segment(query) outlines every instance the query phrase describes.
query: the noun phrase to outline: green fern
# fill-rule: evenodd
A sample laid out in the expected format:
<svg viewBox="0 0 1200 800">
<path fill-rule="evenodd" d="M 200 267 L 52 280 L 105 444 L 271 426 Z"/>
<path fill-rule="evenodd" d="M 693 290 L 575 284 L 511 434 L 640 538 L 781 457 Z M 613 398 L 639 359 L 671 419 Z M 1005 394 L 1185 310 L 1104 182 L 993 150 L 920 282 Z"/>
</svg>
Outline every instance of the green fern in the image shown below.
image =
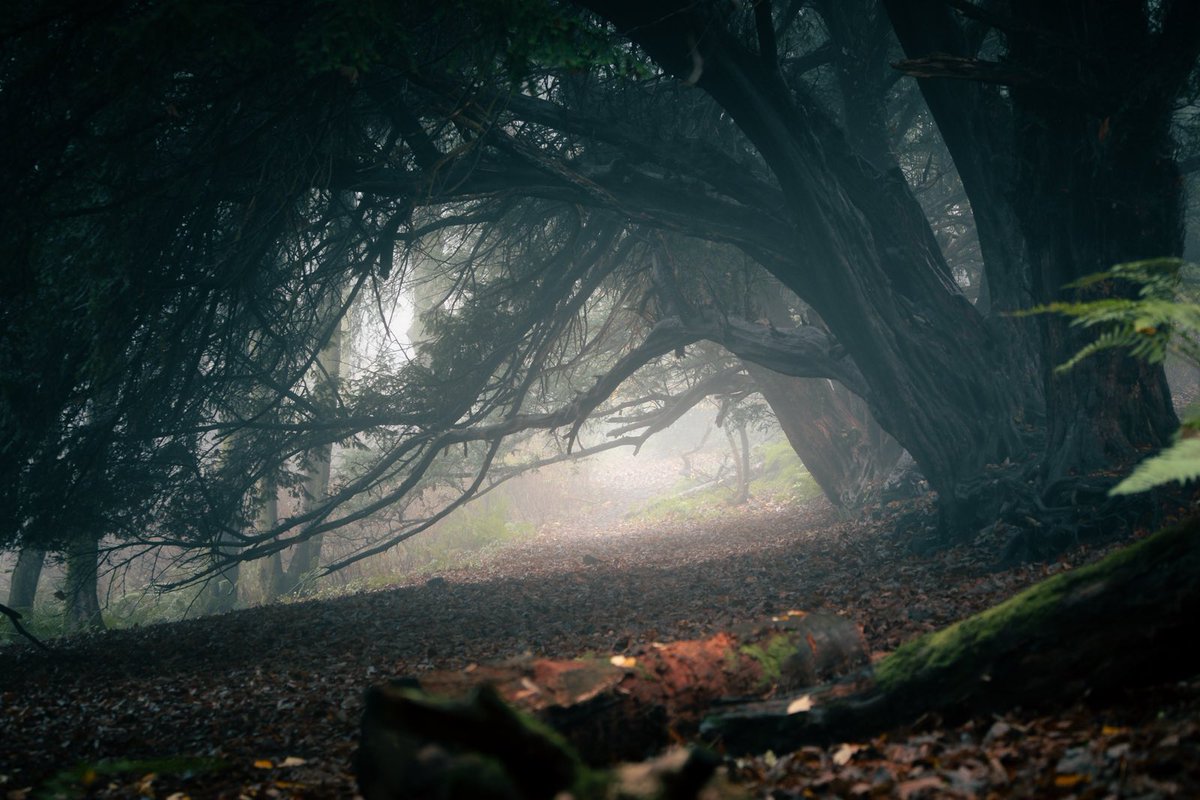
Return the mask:
<svg viewBox="0 0 1200 800">
<path fill-rule="evenodd" d="M 1067 361 L 1055 368 L 1059 372 L 1069 370 L 1086 358 L 1105 350 L 1124 348 L 1132 355 L 1152 363 L 1162 363 L 1169 351 L 1196 365 L 1200 365 L 1200 307 L 1191 274 L 1195 267 L 1175 258 L 1163 258 L 1121 264 L 1069 284 L 1070 288 L 1087 288 L 1109 281 L 1122 281 L 1138 286 L 1137 298 L 1107 298 L 1078 302 L 1054 302 L 1021 312 L 1017 316 L 1052 313 L 1070 317 L 1072 326 L 1101 329 L 1096 338 Z M 1109 494 L 1132 494 L 1171 482 L 1184 482 L 1200 478 L 1200 409 L 1192 408 L 1185 415 L 1174 443 L 1160 453 L 1140 463 L 1131 474 L 1113 488 Z"/>
</svg>

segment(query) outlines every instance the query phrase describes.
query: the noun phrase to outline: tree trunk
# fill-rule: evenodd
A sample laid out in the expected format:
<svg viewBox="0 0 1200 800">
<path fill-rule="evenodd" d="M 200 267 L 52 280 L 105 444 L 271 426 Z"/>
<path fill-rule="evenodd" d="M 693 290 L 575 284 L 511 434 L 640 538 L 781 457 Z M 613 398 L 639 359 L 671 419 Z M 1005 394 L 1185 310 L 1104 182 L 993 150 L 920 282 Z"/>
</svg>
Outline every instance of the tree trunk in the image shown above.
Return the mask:
<svg viewBox="0 0 1200 800">
<path fill-rule="evenodd" d="M 104 625 L 98 595 L 98 580 L 99 558 L 98 539 L 90 536 L 81 536 L 71 543 L 66 555 L 67 568 L 64 588 L 65 602 L 65 629 L 69 632 L 104 629 Z"/>
<path fill-rule="evenodd" d="M 901 175 L 876 172 L 848 146 L 843 135 L 815 104 L 797 96 L 763 60 L 703 13 L 705 7 L 676 3 L 623 2 L 585 2 L 639 44 L 663 67 L 684 77 L 696 70 L 690 52 L 703 60 L 697 83 L 722 106 L 767 162 L 785 197 L 784 214 L 795 232 L 796 258 L 764 262 L 774 275 L 816 310 L 852 358 L 868 384 L 867 401 L 878 423 L 910 453 L 938 495 L 944 531 L 962 533 L 992 521 L 995 510 L 961 494 L 959 486 L 986 474 L 988 465 L 1024 458 L 1030 447 L 1022 416 L 1035 387 L 997 367 L 1015 361 L 1008 349 L 1014 344 L 997 335 L 959 290 L 942 259 L 928 222 Z"/>
<path fill-rule="evenodd" d="M 1036 66 L 1048 79 L 1013 89 L 1021 218 L 1038 301 L 1085 299 L 1131 293 L 1128 287 L 1103 286 L 1087 292 L 1064 288 L 1067 283 L 1123 262 L 1180 255 L 1183 247 L 1182 186 L 1171 135 L 1175 98 L 1188 71 L 1147 81 L 1146 64 L 1151 63 L 1151 77 L 1160 66 L 1147 58 L 1155 41 L 1147 11 L 1135 3 L 1119 11 L 1107 4 L 1079 9 L 1038 2 L 1014 3 L 1014 11 L 1037 36 L 1018 32 L 1008 38 L 1014 62 Z M 1130 463 L 1146 451 L 1167 444 L 1178 425 L 1163 369 L 1113 350 L 1092 356 L 1065 374 L 1052 371 L 1096 336 L 1055 316 L 1041 319 L 1046 372 L 1048 426 L 1044 476 L 1051 482 L 1071 474 Z M 1065 102 L 1064 87 L 1074 87 L 1088 102 Z"/>
<path fill-rule="evenodd" d="M 46 555 L 46 551 L 26 544 L 20 550 L 12 575 L 7 606 L 24 615 L 32 611 Z"/>
<path fill-rule="evenodd" d="M 730 428 L 735 424 L 726 420 L 724 427 L 734 464 L 736 485 L 732 505 L 743 505 L 749 500 L 750 468 L 749 443 L 745 423 L 736 424 L 738 436 L 735 440 L 734 431 Z"/>
<path fill-rule="evenodd" d="M 333 326 L 328 340 L 318 353 L 316 384 L 314 391 L 317 402 L 332 409 L 336 402 L 341 371 L 343 339 L 341 317 L 333 320 Z M 313 575 L 320 565 L 323 534 L 318 534 L 296 544 L 280 588 L 282 593 L 292 593 L 300 589 L 307 576 Z M 324 501 L 328 494 L 331 472 L 332 444 L 325 444 L 308 453 L 308 473 L 304 482 L 304 494 L 306 509 Z M 339 312 L 341 307 L 333 307 L 332 311 Z"/>
<path fill-rule="evenodd" d="M 793 449 L 832 504 L 843 509 L 856 508 L 876 493 L 903 453 L 903 449 L 874 422 L 864 402 L 842 387 L 825 380 L 792 378 L 748 364 L 747 369 L 770 406 Z"/>
<path fill-rule="evenodd" d="M 227 562 L 224 567 L 210 576 L 204 586 L 201 607 L 205 613 L 217 614 L 233 610 L 237 604 L 239 592 L 240 562 L 233 560 Z M 222 534 L 220 542 L 212 548 L 211 556 L 217 563 L 225 563 L 227 558 L 236 554 L 238 547 L 232 538 Z"/>
<path fill-rule="evenodd" d="M 906 723 L 932 711 L 954 719 L 1008 709 L 1013 706 L 1051 706 L 1193 674 L 1196 668 L 1188 649 L 1200 611 L 1200 520 L 1163 532 L 1095 564 L 1055 576 L 985 612 L 904 645 L 875 666 L 873 682 L 851 694 L 846 686 L 831 685 L 811 693 L 813 709 L 803 714 L 787 713 L 787 699 L 706 720 L 704 729 L 734 753 L 775 749 L 778 753 L 808 743 L 858 739 Z"/>
<path fill-rule="evenodd" d="M 272 530 L 278 523 L 278 490 L 275 480 L 264 479 L 261 484 L 261 495 L 256 526 L 259 531 Z M 265 602 L 270 602 L 281 596 L 285 579 L 280 552 L 275 552 L 266 558 L 266 562 L 262 567 L 263 597 Z"/>
</svg>

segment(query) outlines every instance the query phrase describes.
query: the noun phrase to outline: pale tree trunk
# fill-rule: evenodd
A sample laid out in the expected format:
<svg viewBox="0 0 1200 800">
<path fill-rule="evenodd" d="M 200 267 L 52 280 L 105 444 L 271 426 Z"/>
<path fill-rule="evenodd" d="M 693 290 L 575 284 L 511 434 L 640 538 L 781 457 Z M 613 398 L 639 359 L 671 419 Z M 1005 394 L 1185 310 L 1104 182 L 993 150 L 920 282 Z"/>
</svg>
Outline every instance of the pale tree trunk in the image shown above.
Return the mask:
<svg viewBox="0 0 1200 800">
<path fill-rule="evenodd" d="M 231 611 L 236 605 L 238 598 L 238 586 L 240 574 L 240 562 L 229 560 L 227 565 L 211 576 L 205 585 L 202 606 L 206 613 L 220 613 Z M 222 562 L 237 554 L 237 545 L 232 543 L 232 537 L 222 534 L 220 542 L 213 547 L 213 560 Z"/>
<path fill-rule="evenodd" d="M 261 532 L 274 528 L 278 522 L 278 489 L 276 481 L 265 478 L 261 483 L 261 504 L 258 511 L 256 528 Z M 281 554 L 275 551 L 262 562 L 263 597 L 265 601 L 275 600 L 280 594 L 285 576 L 282 566 Z"/>
<path fill-rule="evenodd" d="M 83 535 L 70 545 L 66 555 L 67 571 L 64 589 L 65 601 L 65 627 L 68 632 L 104 629 L 98 594 L 99 551 L 97 538 Z"/>
<path fill-rule="evenodd" d="M 736 440 L 730 422 L 725 423 L 725 432 L 734 461 L 736 478 L 736 484 L 735 495 L 732 502 L 736 506 L 746 503 L 750 497 L 749 485 L 750 481 L 750 447 L 745 422 L 736 425 L 738 435 Z"/>
<path fill-rule="evenodd" d="M 21 548 L 13 571 L 7 605 L 22 614 L 28 614 L 33 608 L 46 554 L 45 550 L 27 545 Z"/>
<path fill-rule="evenodd" d="M 327 341 L 318 354 L 315 395 L 318 404 L 332 410 L 336 403 L 341 372 L 343 337 L 343 319 L 336 319 Z M 301 589 L 306 577 L 316 572 L 320 565 L 323 534 L 317 534 L 297 544 L 293 549 L 291 560 L 279 584 L 280 593 L 291 593 Z M 306 510 L 324 501 L 328 494 L 331 470 L 332 444 L 325 444 L 310 451 L 308 455 L 308 473 L 304 482 L 304 495 Z M 335 308 L 332 312 L 337 313 L 341 308 Z"/>
</svg>

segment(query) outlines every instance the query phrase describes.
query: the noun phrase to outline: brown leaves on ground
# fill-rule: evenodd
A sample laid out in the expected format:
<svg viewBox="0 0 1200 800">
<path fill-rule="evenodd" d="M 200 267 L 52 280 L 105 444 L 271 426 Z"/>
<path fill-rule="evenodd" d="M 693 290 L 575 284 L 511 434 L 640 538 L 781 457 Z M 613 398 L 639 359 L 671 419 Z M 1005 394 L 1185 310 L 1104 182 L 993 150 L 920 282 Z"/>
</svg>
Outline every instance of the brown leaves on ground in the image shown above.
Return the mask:
<svg viewBox="0 0 1200 800">
<path fill-rule="evenodd" d="M 175 624 L 59 641 L 51 658 L 15 645 L 0 652 L 0 796 L 18 797 L 74 764 L 183 756 L 220 758 L 227 768 L 213 772 L 137 770 L 95 774 L 85 792 L 92 797 L 352 797 L 355 789 L 350 767 L 365 686 L 388 679 L 512 658 L 632 655 L 658 642 L 706 638 L 744 622 L 796 608 L 842 613 L 863 627 L 872 651 L 887 652 L 905 640 L 981 610 L 1051 573 L 1099 558 L 1101 550 L 1074 550 L 1057 563 L 992 572 L 995 550 L 962 548 L 932 555 L 913 555 L 890 533 L 888 508 L 877 522 L 842 522 L 824 507 L 785 508 L 751 504 L 715 521 L 641 526 L 629 523 L 588 530 L 551 529 L 497 554 L 478 570 L 446 573 L 446 586 L 410 586 L 346 598 L 275 606 Z M 744 760 L 736 771 L 758 797 L 1200 797 L 1200 686 L 1196 682 L 1103 701 L 1098 710 L 1075 709 L 1049 717 L 1021 712 L 949 728 L 927 719 L 913 732 L 893 732 L 872 740 Z"/>
</svg>

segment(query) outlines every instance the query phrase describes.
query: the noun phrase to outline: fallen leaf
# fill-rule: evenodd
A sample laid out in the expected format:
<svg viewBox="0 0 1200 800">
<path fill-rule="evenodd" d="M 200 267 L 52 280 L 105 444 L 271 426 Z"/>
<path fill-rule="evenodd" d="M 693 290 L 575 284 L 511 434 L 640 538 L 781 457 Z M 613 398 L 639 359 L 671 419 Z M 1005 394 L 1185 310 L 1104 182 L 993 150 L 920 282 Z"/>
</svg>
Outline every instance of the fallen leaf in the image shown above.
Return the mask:
<svg viewBox="0 0 1200 800">
<path fill-rule="evenodd" d="M 834 763 L 840 766 L 845 766 L 862 747 L 860 745 L 845 743 L 831 756 Z"/>
<path fill-rule="evenodd" d="M 813 707 L 813 701 L 811 695 L 806 694 L 792 701 L 787 708 L 787 715 L 810 711 Z"/>
<path fill-rule="evenodd" d="M 926 776 L 916 779 L 902 782 L 896 788 L 897 795 L 901 800 L 905 800 L 920 792 L 930 789 L 940 789 L 945 787 L 945 781 L 941 778 L 937 776 Z"/>
<path fill-rule="evenodd" d="M 1055 786 L 1061 788 L 1072 788 L 1088 781 L 1088 776 L 1075 773 L 1067 774 L 1056 775 L 1054 781 Z"/>
<path fill-rule="evenodd" d="M 301 766 L 307 763 L 305 759 L 293 756 L 289 756 L 277 765 L 280 767 L 292 767 Z"/>
<path fill-rule="evenodd" d="M 271 769 L 275 766 L 272 761 L 264 759 L 260 759 L 253 762 L 253 767 L 261 769 Z"/>
</svg>

